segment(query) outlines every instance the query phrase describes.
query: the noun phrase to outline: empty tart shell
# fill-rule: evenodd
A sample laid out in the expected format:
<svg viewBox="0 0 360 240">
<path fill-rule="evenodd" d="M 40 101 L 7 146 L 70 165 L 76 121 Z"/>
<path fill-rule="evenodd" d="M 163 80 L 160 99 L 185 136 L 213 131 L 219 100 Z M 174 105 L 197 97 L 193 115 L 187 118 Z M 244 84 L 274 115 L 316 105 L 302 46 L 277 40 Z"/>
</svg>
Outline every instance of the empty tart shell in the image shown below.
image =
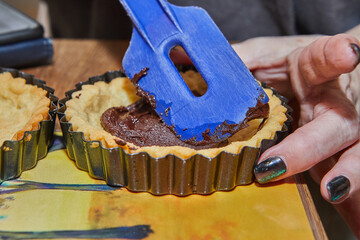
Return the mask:
<svg viewBox="0 0 360 240">
<path fill-rule="evenodd" d="M 2 181 L 12 179 L 20 176 L 23 171 L 33 168 L 36 164 L 38 160 L 45 157 L 52 139 L 56 115 L 58 99 L 53 95 L 54 90 L 46 86 L 45 82 L 36 78 L 32 75 L 21 72 L 14 69 L 4 68 L 0 68 L 0 82 L 2 89 L 0 93 L 0 157 L 0 178 Z"/>
<path fill-rule="evenodd" d="M 155 195 L 173 194 L 180 196 L 185 196 L 191 194 L 209 194 L 215 191 L 231 190 L 238 185 L 250 184 L 254 180 L 253 169 L 260 154 L 268 148 L 282 140 L 288 133 L 292 120 L 290 116 L 291 108 L 286 105 L 286 100 L 270 88 L 264 88 L 270 99 L 270 111 L 269 116 L 266 120 L 256 119 L 249 122 L 249 126 L 232 136 L 229 144 L 223 147 L 197 150 L 188 147 L 172 146 L 168 147 L 160 146 L 152 146 L 140 147 L 114 136 L 104 130 L 101 125 L 100 118 L 103 112 L 109 108 L 119 106 L 126 106 L 133 103 L 140 98 L 136 95 L 136 90 L 128 78 L 120 71 L 112 71 L 100 76 L 91 77 L 88 81 L 77 84 L 75 89 L 67 92 L 65 98 L 61 100 L 58 114 L 69 157 L 75 161 L 78 168 L 89 172 L 91 177 L 104 180 L 111 186 L 120 186 L 136 192 L 149 192 Z M 183 73 L 183 77 L 190 88 L 194 87 L 199 93 L 205 89 L 197 82 L 200 74 L 191 70 Z"/>
</svg>

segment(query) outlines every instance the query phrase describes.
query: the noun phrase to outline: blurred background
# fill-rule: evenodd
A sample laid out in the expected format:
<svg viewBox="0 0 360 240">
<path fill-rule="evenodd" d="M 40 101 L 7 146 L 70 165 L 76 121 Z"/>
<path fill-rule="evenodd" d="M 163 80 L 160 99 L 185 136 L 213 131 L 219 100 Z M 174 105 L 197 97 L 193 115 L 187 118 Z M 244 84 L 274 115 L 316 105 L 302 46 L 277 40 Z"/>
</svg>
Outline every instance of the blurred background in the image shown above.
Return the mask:
<svg viewBox="0 0 360 240">
<path fill-rule="evenodd" d="M 45 33 L 45 37 L 52 37 L 52 36 L 49 17 L 48 6 L 46 2 L 41 0 L 3 0 L 3 1 L 16 8 L 27 15 L 41 23 L 41 24 L 44 28 Z"/>
</svg>

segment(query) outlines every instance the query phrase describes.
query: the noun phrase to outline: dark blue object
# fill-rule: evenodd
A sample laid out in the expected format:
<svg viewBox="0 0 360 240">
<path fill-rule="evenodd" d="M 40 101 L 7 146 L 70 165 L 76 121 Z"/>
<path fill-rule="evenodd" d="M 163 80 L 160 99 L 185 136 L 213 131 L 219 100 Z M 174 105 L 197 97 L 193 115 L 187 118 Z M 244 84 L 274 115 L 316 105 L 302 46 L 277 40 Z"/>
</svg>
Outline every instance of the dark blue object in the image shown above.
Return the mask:
<svg viewBox="0 0 360 240">
<path fill-rule="evenodd" d="M 123 226 L 111 228 L 104 228 L 85 230 L 67 230 L 45 231 L 0 231 L 1 240 L 2 239 L 22 240 L 27 239 L 105 239 L 144 239 L 154 232 L 149 225 L 135 225 L 133 226 Z"/>
<path fill-rule="evenodd" d="M 227 131 L 230 124 L 232 130 L 240 128 L 241 124 L 245 119 L 250 108 L 257 106 L 259 101 L 263 103 L 268 102 L 268 97 L 227 41 L 205 10 L 197 7 L 180 7 L 170 4 L 164 0 L 120 0 L 135 25 L 130 44 L 122 63 L 126 74 L 131 78 L 145 67 L 149 68 L 147 75 L 138 81 L 138 86 L 155 98 L 156 104 L 155 110 L 168 126 L 172 127 L 183 141 L 200 142 L 212 135 L 211 143 L 225 140 L 232 134 Z M 172 48 L 179 45 L 183 47 L 204 79 L 208 86 L 207 91 L 203 96 L 198 97 L 194 96 L 182 78 L 169 57 L 169 53 Z"/>
<path fill-rule="evenodd" d="M 0 45 L 0 67 L 25 67 L 43 64 L 51 63 L 53 55 L 53 47 L 52 40 L 48 38 L 38 38 L 38 39 L 23 41 L 4 45 Z"/>
<path fill-rule="evenodd" d="M 32 39 L 43 38 L 44 30 L 40 23 L 21 12 L 15 8 L 11 6 L 0 0 L 0 45 L 4 45 L 12 43 L 24 41 Z"/>
</svg>

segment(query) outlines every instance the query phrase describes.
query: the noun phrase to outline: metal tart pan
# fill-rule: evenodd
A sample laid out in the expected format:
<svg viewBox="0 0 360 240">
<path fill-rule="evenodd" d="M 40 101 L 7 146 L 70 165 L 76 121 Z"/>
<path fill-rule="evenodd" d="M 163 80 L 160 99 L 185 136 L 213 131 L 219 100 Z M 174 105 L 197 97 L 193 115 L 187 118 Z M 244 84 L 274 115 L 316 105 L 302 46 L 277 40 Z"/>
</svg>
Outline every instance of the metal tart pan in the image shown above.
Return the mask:
<svg viewBox="0 0 360 240">
<path fill-rule="evenodd" d="M 51 143 L 53 135 L 56 117 L 58 99 L 54 94 L 54 89 L 47 86 L 45 81 L 40 80 L 29 74 L 10 68 L 0 68 L 0 73 L 6 72 L 10 72 L 13 77 L 20 77 L 25 79 L 27 84 L 35 85 L 47 91 L 47 96 L 50 100 L 50 107 L 48 112 L 49 116 L 49 119 L 39 123 L 40 127 L 38 130 L 30 131 L 26 131 L 23 138 L 17 141 L 5 140 L 0 149 L 0 180 L 3 181 L 13 179 L 19 177 L 23 171 L 31 169 L 36 165 L 38 160 L 44 158 L 47 154 L 48 148 Z"/>
<path fill-rule="evenodd" d="M 83 85 L 90 84 L 100 81 L 108 82 L 117 77 L 124 77 L 125 75 L 119 71 L 112 71 L 100 76 L 91 77 L 88 81 L 77 84 L 74 89 L 66 92 L 66 98 L 59 100 L 59 106 L 58 115 L 64 138 L 68 155 L 71 159 L 75 161 L 78 168 L 88 172 L 90 176 L 96 179 L 100 179 L 105 180 L 108 185 L 120 187 L 124 187 L 131 191 L 138 192 L 148 192 L 154 195 L 160 195 L 171 194 L 179 196 L 184 196 L 192 194 L 210 194 L 216 191 L 228 191 L 233 189 L 239 185 L 246 185 L 252 183 L 254 179 L 253 169 L 260 154 L 270 147 L 276 144 L 286 137 L 290 131 L 292 119 L 290 115 L 292 110 L 286 103 L 286 99 L 275 92 L 275 93 L 281 100 L 283 105 L 287 107 L 287 119 L 281 131 L 276 132 L 274 139 L 268 140 L 262 140 L 260 148 L 248 147 L 244 147 L 239 154 L 234 154 L 227 152 L 222 152 L 215 157 L 211 158 L 198 154 L 187 159 L 183 159 L 171 154 L 160 158 L 153 158 L 148 153 L 144 152 L 133 154 L 128 154 L 121 147 L 111 148 L 106 148 L 98 141 L 88 141 L 84 139 L 84 134 L 81 132 L 72 131 L 72 124 L 66 121 L 66 102 L 71 99 L 72 93 L 81 90 Z"/>
</svg>

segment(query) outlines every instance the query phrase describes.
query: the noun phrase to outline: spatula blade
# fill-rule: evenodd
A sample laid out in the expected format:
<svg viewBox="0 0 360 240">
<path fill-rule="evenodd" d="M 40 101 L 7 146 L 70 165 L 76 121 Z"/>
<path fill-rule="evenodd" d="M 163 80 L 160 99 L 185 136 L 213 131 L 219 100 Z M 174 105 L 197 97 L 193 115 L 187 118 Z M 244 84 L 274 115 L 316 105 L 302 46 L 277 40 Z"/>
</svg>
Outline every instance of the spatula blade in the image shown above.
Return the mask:
<svg viewBox="0 0 360 240">
<path fill-rule="evenodd" d="M 124 56 L 122 64 L 127 75 L 132 78 L 144 68 L 148 68 L 147 74 L 136 82 L 148 99 L 152 99 L 155 110 L 167 125 L 172 128 L 182 141 L 199 145 L 224 141 L 234 133 L 246 125 L 246 121 L 253 116 L 257 109 L 261 109 L 268 101 L 268 97 L 241 60 L 208 14 L 203 9 L 196 7 L 179 7 L 168 3 L 164 0 L 120 0 L 135 24 L 129 48 Z M 182 46 L 207 84 L 207 92 L 199 97 L 194 96 L 169 57 L 170 50 L 177 45 Z"/>
</svg>

